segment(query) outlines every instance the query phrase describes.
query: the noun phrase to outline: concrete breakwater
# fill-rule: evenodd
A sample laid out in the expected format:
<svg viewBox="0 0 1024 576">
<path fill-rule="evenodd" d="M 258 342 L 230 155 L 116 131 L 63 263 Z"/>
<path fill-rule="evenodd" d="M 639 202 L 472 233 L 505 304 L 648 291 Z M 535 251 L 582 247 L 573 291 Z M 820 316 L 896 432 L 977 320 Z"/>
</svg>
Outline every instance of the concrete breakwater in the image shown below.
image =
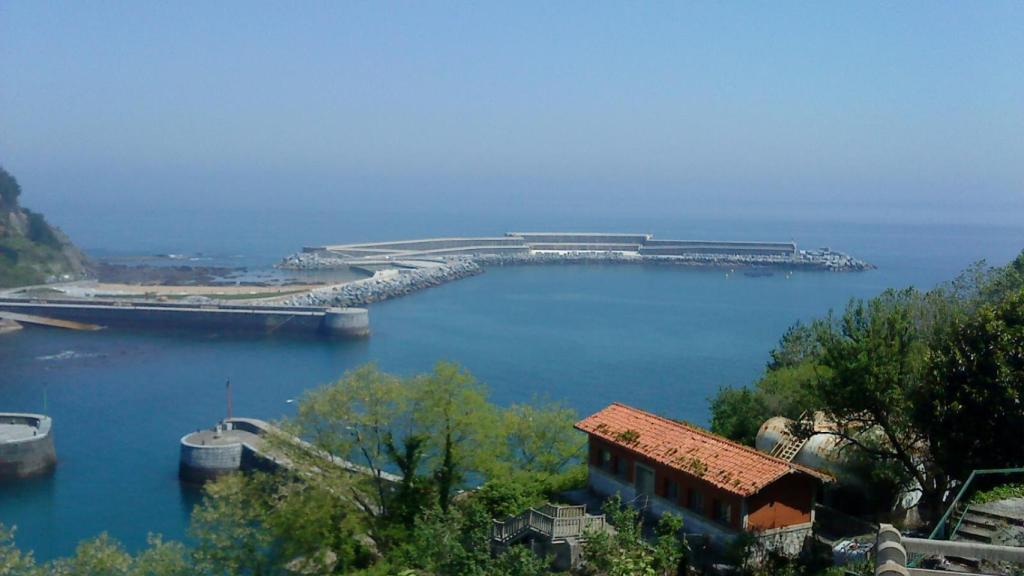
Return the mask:
<svg viewBox="0 0 1024 576">
<path fill-rule="evenodd" d="M 375 271 L 374 277 L 354 282 L 315 289 L 310 292 L 276 301 L 281 304 L 299 306 L 361 306 L 480 273 L 484 267 L 511 265 L 613 263 L 648 264 L 702 267 L 838 271 L 859 271 L 873 268 L 870 264 L 843 253 L 824 248 L 816 250 L 799 250 L 793 242 L 752 242 L 657 240 L 649 234 L 560 233 L 510 233 L 500 237 L 445 238 L 307 247 L 301 252 L 287 257 L 277 266 L 292 269 L 354 268 Z"/>
<path fill-rule="evenodd" d="M 697 266 L 739 267 L 752 266 L 831 271 L 858 271 L 874 268 L 870 264 L 846 254 L 826 248 L 802 250 L 793 242 L 660 240 L 648 234 L 562 233 L 533 233 L 513 232 L 500 237 L 439 238 L 399 241 L 305 247 L 302 252 L 286 258 L 278 265 L 283 268 L 304 269 L 373 266 L 380 268 L 416 268 L 429 262 L 442 263 L 454 257 L 466 257 L 481 265 L 593 262 L 645 262 L 668 263 Z"/>
<path fill-rule="evenodd" d="M 145 301 L 132 302 L 128 301 L 92 299 L 48 299 L 0 298 L 0 311 L 49 318 L 58 320 L 132 329 L 194 329 L 227 333 L 294 334 L 320 335 L 334 337 L 361 337 L 369 334 L 369 318 L 367 309 L 259 305 L 205 304 L 200 305 Z"/>
</svg>

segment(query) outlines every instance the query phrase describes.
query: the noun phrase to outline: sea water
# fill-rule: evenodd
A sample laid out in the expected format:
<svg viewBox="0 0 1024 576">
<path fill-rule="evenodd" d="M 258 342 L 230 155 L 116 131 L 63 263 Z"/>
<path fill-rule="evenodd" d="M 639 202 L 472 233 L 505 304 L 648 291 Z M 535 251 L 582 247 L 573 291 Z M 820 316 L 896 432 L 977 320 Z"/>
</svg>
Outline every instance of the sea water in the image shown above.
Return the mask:
<svg viewBox="0 0 1024 576">
<path fill-rule="evenodd" d="M 488 269 L 485 274 L 370 306 L 372 336 L 365 340 L 332 342 L 309 339 L 224 337 L 191 333 L 137 333 L 115 329 L 89 334 L 32 327 L 0 338 L 0 411 L 44 411 L 52 416 L 59 464 L 53 477 L 0 484 L 0 523 L 17 526 L 17 542 L 43 559 L 72 553 L 77 542 L 105 531 L 137 550 L 151 532 L 184 539 L 196 491 L 180 486 L 177 477 L 178 441 L 182 435 L 217 422 L 225 414 L 225 381 L 233 383 L 234 414 L 269 419 L 288 416 L 305 390 L 330 382 L 349 369 L 372 360 L 385 370 L 405 374 L 427 371 L 440 358 L 459 362 L 486 384 L 495 403 L 560 401 L 585 415 L 615 400 L 702 425 L 709 423 L 708 400 L 719 387 L 748 385 L 761 374 L 770 350 L 787 327 L 843 307 L 850 298 L 870 297 L 889 287 L 929 287 L 949 278 L 978 258 L 1002 265 L 1024 248 L 1024 231 L 1019 227 L 889 223 L 883 224 L 780 221 L 636 221 L 623 224 L 576 222 L 572 229 L 655 232 L 659 237 L 771 240 L 796 240 L 804 247 L 832 246 L 879 265 L 877 270 L 859 273 L 802 272 L 756 277 L 715 269 L 625 265 L 526 266 Z M 303 244 L 457 233 L 458 221 L 439 226 L 408 219 L 405 228 L 346 227 L 330 238 L 330 222 L 281 228 L 269 235 L 223 234 L 163 235 L 143 225 L 110 233 L 80 225 L 65 225 L 94 254 L 200 252 L 260 269 Z M 464 234 L 496 234 L 508 228 L 558 229 L 549 221 L 465 225 Z"/>
</svg>

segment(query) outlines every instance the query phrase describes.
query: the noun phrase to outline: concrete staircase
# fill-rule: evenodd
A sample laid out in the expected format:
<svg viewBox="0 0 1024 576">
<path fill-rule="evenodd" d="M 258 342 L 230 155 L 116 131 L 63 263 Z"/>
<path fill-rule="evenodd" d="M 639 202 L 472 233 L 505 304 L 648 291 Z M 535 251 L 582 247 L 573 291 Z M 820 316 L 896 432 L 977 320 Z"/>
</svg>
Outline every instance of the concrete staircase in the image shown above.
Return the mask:
<svg viewBox="0 0 1024 576">
<path fill-rule="evenodd" d="M 1021 545 L 1016 542 L 1007 542 L 1006 540 L 1015 540 L 1024 536 L 1024 499 L 1019 498 L 998 501 L 984 504 L 968 505 L 958 517 L 959 526 L 952 536 L 952 540 L 978 542 L 988 544 L 998 544 Z"/>
</svg>

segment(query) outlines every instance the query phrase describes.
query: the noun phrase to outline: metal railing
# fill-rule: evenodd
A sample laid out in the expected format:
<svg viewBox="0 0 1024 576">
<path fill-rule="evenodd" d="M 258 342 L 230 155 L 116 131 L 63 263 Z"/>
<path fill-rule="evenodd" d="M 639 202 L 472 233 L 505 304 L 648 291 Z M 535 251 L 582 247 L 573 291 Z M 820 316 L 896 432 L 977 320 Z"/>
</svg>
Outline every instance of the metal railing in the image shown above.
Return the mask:
<svg viewBox="0 0 1024 576">
<path fill-rule="evenodd" d="M 514 540 L 528 532 L 533 532 L 552 540 L 568 538 L 582 538 L 587 531 L 603 530 L 606 524 L 604 515 L 587 515 L 584 506 L 557 506 L 546 504 L 539 509 L 531 508 L 518 515 L 509 517 L 504 521 L 494 520 L 492 524 L 492 538 L 499 543 L 506 543 Z"/>
<path fill-rule="evenodd" d="M 946 528 L 952 515 L 976 478 L 980 476 L 997 475 L 1008 475 L 1024 473 L 1024 466 L 1015 468 L 985 469 L 973 470 L 958 492 L 955 497 L 926 540 L 951 540 L 959 529 L 969 508 L 969 503 L 960 515 L 954 529 L 947 534 Z M 922 551 L 914 550 L 906 566 L 917 567 L 926 555 Z"/>
<path fill-rule="evenodd" d="M 941 531 L 945 537 L 945 527 L 950 517 L 976 477 L 987 475 L 1007 475 L 1024 473 L 1024 467 L 1017 468 L 985 469 L 972 471 L 966 482 L 965 482 L 943 516 L 928 537 L 929 541 L 936 539 Z M 960 523 L 959 521 L 953 532 L 947 537 L 951 538 L 959 527 Z M 962 522 L 963 516 L 961 514 L 960 521 Z"/>
</svg>

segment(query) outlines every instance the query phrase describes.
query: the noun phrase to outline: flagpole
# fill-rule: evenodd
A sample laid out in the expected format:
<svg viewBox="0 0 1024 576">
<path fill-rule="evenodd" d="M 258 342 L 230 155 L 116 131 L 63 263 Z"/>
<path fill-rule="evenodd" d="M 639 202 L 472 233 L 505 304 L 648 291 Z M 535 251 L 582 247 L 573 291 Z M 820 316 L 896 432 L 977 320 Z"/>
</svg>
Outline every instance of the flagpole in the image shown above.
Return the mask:
<svg viewBox="0 0 1024 576">
<path fill-rule="evenodd" d="M 232 417 L 232 408 L 231 385 L 230 380 L 227 380 L 226 385 L 227 412 L 227 418 L 229 421 Z"/>
</svg>

